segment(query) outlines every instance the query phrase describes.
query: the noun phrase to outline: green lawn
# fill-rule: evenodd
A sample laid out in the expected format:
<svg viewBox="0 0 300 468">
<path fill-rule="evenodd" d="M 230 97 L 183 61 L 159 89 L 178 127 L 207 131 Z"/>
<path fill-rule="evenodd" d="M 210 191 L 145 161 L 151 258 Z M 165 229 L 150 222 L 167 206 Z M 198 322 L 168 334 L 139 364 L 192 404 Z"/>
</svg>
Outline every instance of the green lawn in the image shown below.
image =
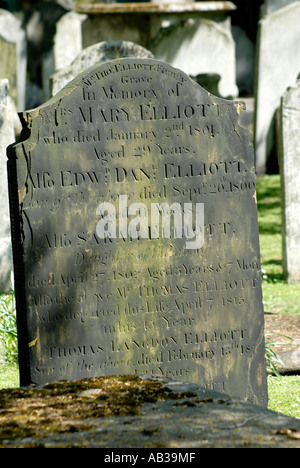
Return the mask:
<svg viewBox="0 0 300 468">
<path fill-rule="evenodd" d="M 3 388 L 14 388 L 19 386 L 19 375 L 18 366 L 13 364 L 10 364 L 0 363 L 0 389 Z"/>
<path fill-rule="evenodd" d="M 281 212 L 280 193 L 280 175 L 273 175 L 257 179 L 257 189 L 258 217 L 259 223 L 261 256 L 263 275 L 263 284 L 264 308 L 266 313 L 270 313 L 286 315 L 300 316 L 300 285 L 288 285 L 283 276 L 282 259 Z M 268 379 L 269 403 L 269 408 L 275 411 L 294 417 L 300 418 L 300 376 L 283 376 L 279 377 L 269 376 Z"/>
<path fill-rule="evenodd" d="M 261 253 L 263 274 L 263 288 L 265 312 L 272 313 L 300 316 L 300 285 L 288 285 L 283 277 L 282 260 L 281 231 L 280 190 L 280 177 L 276 175 L 274 176 L 267 176 L 257 179 L 258 216 L 259 220 Z M 300 376 L 286 376 L 278 377 L 268 376 L 269 398 L 269 408 L 287 415 L 300 418 Z M 18 371 L 17 365 L 0 364 L 0 388 L 9 388 L 19 386 Z"/>
<path fill-rule="evenodd" d="M 269 407 L 272 410 L 293 417 L 300 418 L 300 376 L 283 376 L 277 377 L 269 376 L 268 379 Z"/>
<path fill-rule="evenodd" d="M 261 257 L 263 274 L 263 283 L 264 305 L 266 313 L 286 314 L 287 315 L 300 316 L 300 285 L 288 285 L 283 277 L 282 258 L 281 214 L 280 193 L 280 177 L 276 175 L 257 178 L 257 191 L 258 213 L 260 236 Z"/>
</svg>

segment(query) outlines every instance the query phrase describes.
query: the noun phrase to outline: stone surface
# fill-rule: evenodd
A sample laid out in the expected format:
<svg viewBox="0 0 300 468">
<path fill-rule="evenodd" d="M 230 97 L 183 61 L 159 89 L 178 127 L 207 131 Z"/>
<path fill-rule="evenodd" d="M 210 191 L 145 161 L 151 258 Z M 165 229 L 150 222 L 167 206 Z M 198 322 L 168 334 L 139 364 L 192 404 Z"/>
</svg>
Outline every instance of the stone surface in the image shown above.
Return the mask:
<svg viewBox="0 0 300 468">
<path fill-rule="evenodd" d="M 239 124 L 243 127 L 245 127 L 253 136 L 254 116 L 254 109 L 255 105 L 254 98 L 243 98 L 243 102 L 245 102 L 246 110 L 240 115 L 239 120 Z"/>
<path fill-rule="evenodd" d="M 155 57 L 185 71 L 188 75 L 195 76 L 201 73 L 213 73 L 221 75 L 221 80 L 219 84 L 218 91 L 220 96 L 232 99 L 238 95 L 238 89 L 236 85 L 236 72 L 235 43 L 232 36 L 229 23 L 227 27 L 212 20 L 201 18 L 190 18 L 177 24 L 170 24 L 162 28 L 152 41 L 151 49 Z M 199 55 L 199 48 L 202 50 Z"/>
<path fill-rule="evenodd" d="M 282 8 L 295 2 L 295 0 L 265 0 L 264 3 L 261 8 L 262 15 L 266 15 L 271 13 Z"/>
<path fill-rule="evenodd" d="M 279 145 L 279 156 L 281 180 L 282 222 L 282 235 L 283 267 L 284 275 L 289 283 L 300 283 L 300 196 L 299 192 L 300 178 L 300 139 L 299 135 L 300 129 L 300 74 L 297 83 L 286 91 L 282 99 L 281 106 L 279 110 L 279 120 L 278 131 L 280 144 Z"/>
<path fill-rule="evenodd" d="M 9 93 L 9 83 L 7 79 L 1 79 L 0 82 L 0 165 L 1 169 L 0 174 L 0 185 L 1 189 L 0 194 L 0 210 L 1 214 L 0 237 L 0 292 L 10 292 L 12 285 L 11 277 L 13 269 L 11 235 L 8 192 L 7 169 L 7 164 L 6 147 L 15 141 L 14 122 L 15 109 Z"/>
<path fill-rule="evenodd" d="M 262 404 L 266 403 L 266 381 L 261 276 L 253 152 L 250 133 L 237 124 L 244 105 L 214 97 L 180 71 L 165 63 L 150 59 L 120 59 L 98 65 L 81 74 L 44 106 L 23 114 L 24 130 L 22 141 L 8 149 L 13 224 L 17 311 L 19 322 L 21 383 L 42 383 L 62 379 L 72 380 L 92 376 L 118 374 L 159 374 L 196 383 Z"/>
<path fill-rule="evenodd" d="M 10 84 L 10 89 L 11 97 L 19 111 L 23 111 L 25 107 L 26 67 L 27 60 L 26 43 L 25 33 L 22 28 L 20 20 L 16 18 L 13 14 L 5 10 L 0 9 L 0 48 L 1 52 L 0 59 L 0 79 L 8 79 Z"/>
<path fill-rule="evenodd" d="M 99 3 L 84 5 L 84 4 L 76 7 L 76 11 L 81 13 L 98 14 L 125 13 L 131 12 L 136 13 L 149 13 L 158 14 L 162 13 L 166 14 L 181 13 L 183 14 L 187 12 L 194 13 L 206 13 L 218 14 L 226 12 L 234 11 L 236 8 L 233 2 L 227 1 L 202 1 L 200 2 L 174 2 L 174 4 L 170 3 L 156 2 L 129 2 L 113 4 L 115 3 Z"/>
<path fill-rule="evenodd" d="M 267 343 L 275 343 L 272 347 L 274 351 L 280 358 L 282 362 L 276 365 L 277 369 L 281 374 L 296 373 L 300 373 L 300 318 L 296 317 L 280 315 L 266 314 L 265 317 L 265 338 Z"/>
<path fill-rule="evenodd" d="M 43 63 L 43 77 L 44 99 L 46 101 L 51 97 L 50 86 L 50 78 L 53 73 L 71 64 L 72 62 L 82 50 L 82 35 L 81 30 L 82 22 L 86 19 L 86 15 L 81 15 L 73 11 L 71 11 L 62 16 L 56 23 L 56 32 L 54 37 L 53 46 L 49 52 L 44 56 Z"/>
<path fill-rule="evenodd" d="M 230 12 L 236 9 L 235 5 L 230 2 L 199 2 L 179 2 L 169 3 L 157 2 L 115 3 L 88 5 L 84 5 L 76 10 L 89 15 L 82 26 L 83 48 L 101 41 L 116 40 L 130 41 L 139 44 L 152 52 L 155 57 L 183 70 L 186 74 L 194 76 L 205 73 L 217 73 L 222 75 L 219 90 L 221 97 L 238 96 L 236 81 L 235 45 L 231 32 Z"/>
<path fill-rule="evenodd" d="M 240 401 L 227 395 L 207 390 L 196 385 L 175 381 L 124 376 L 120 378 L 88 379 L 80 382 L 68 383 L 55 383 L 42 387 L 0 390 L 1 409 L 0 418 L 0 448 L 103 448 L 99 461 L 104 461 L 104 456 L 117 456 L 116 448 L 126 448 L 126 455 L 134 454 L 134 448 L 144 448 L 135 464 L 143 464 L 153 452 L 156 457 L 154 449 L 173 457 L 177 449 L 192 462 L 199 464 L 203 455 L 196 450 L 195 459 L 189 458 L 189 453 L 198 448 L 300 448 L 300 420 L 282 415 L 254 405 Z"/>
<path fill-rule="evenodd" d="M 151 52 L 136 44 L 126 41 L 108 41 L 92 45 L 83 50 L 73 61 L 69 66 L 57 71 L 51 78 L 51 86 L 52 96 L 56 94 L 69 82 L 86 69 L 94 65 L 118 58 L 130 57 L 143 58 L 154 58 Z"/>
<path fill-rule="evenodd" d="M 300 17 L 300 2 L 297 1 L 268 15 L 261 20 L 259 24 L 258 59 L 258 66 L 256 72 L 256 79 L 257 83 L 256 94 L 255 129 L 255 144 L 256 166 L 257 174 L 262 175 L 266 172 L 267 164 L 270 155 L 274 153 L 276 138 L 275 114 L 280 105 L 281 97 L 288 87 L 294 84 L 300 70 L 300 32 L 298 26 L 298 22 L 294 20 Z"/>
</svg>

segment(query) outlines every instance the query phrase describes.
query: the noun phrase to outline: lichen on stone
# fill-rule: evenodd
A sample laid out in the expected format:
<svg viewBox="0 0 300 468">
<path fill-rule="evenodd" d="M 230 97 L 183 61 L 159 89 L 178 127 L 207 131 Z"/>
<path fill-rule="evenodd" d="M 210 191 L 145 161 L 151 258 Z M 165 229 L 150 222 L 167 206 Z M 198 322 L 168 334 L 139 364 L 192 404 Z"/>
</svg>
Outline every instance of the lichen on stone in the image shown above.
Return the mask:
<svg viewBox="0 0 300 468">
<path fill-rule="evenodd" d="M 161 383 L 150 380 L 144 380 L 136 376 L 113 376 L 87 379 L 71 382 L 55 382 L 47 384 L 42 387 L 19 388 L 0 391 L 0 449 L 5 439 L 9 440 L 48 436 L 52 434 L 81 431 L 94 427 L 97 419 L 114 416 L 131 416 L 139 414 L 140 407 L 144 403 L 151 403 L 172 398 L 176 400 L 177 394 L 170 391 Z"/>
</svg>

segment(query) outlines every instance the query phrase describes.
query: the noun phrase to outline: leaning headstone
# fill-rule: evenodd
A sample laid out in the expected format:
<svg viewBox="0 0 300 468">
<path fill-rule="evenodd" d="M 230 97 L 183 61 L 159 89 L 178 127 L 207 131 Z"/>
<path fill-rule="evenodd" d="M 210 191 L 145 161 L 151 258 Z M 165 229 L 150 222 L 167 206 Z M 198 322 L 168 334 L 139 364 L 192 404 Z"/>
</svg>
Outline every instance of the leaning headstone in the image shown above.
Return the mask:
<svg viewBox="0 0 300 468">
<path fill-rule="evenodd" d="M 283 250 L 283 267 L 285 275 L 289 283 L 300 283 L 300 198 L 299 190 L 300 184 L 300 89 L 300 75 L 296 84 L 288 89 L 282 99 L 279 115 L 279 133 L 280 137 L 279 154 L 282 194 L 282 228 Z"/>
<path fill-rule="evenodd" d="M 150 59 L 120 59 L 95 66 L 81 74 L 46 104 L 23 115 L 24 128 L 23 140 L 8 149 L 11 207 L 20 349 L 21 383 L 41 383 L 49 381 L 115 374 L 159 375 L 199 383 L 207 388 L 226 392 L 265 405 L 267 400 L 261 277 L 253 152 L 249 132 L 238 125 L 238 115 L 245 106 L 212 96 L 182 72 L 166 63 Z"/>
<path fill-rule="evenodd" d="M 21 26 L 21 22 L 11 13 L 5 10 L 0 9 L 0 79 L 8 79 L 10 84 L 10 94 L 18 110 L 23 111 L 25 108 L 26 71 L 26 65 L 27 61 L 26 52 L 26 42 L 25 33 Z"/>
<path fill-rule="evenodd" d="M 13 114 L 14 108 L 9 93 L 9 84 L 8 80 L 0 80 L 0 165 L 1 169 L 0 174 L 0 210 L 1 214 L 0 237 L 0 292 L 10 292 L 12 287 L 11 277 L 13 269 L 11 236 L 8 190 L 7 172 L 6 165 L 6 148 L 15 141 L 14 124 L 14 118 Z"/>
<path fill-rule="evenodd" d="M 141 58 L 154 58 L 151 52 L 139 45 L 128 41 L 107 41 L 98 43 L 84 49 L 73 61 L 70 65 L 57 71 L 50 79 L 50 85 L 52 96 L 56 94 L 69 82 L 86 69 L 94 65 L 118 58 L 132 57 Z"/>
<path fill-rule="evenodd" d="M 262 19 L 259 24 L 258 66 L 256 73 L 257 86 L 256 91 L 255 130 L 255 143 L 256 165 L 257 174 L 262 175 L 266 173 L 267 163 L 270 156 L 276 152 L 275 114 L 280 105 L 280 100 L 287 87 L 294 83 L 300 70 L 300 29 L 296 20 L 300 15 L 300 2 L 298 1 L 292 4 L 273 12 Z"/>
</svg>

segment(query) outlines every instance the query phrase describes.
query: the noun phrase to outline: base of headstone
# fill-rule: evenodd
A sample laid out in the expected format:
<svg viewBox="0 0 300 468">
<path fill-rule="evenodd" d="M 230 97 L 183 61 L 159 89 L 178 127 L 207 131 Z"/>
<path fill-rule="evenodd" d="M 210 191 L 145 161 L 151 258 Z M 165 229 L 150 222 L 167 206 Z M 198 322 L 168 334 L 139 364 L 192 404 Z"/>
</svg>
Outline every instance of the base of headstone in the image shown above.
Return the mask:
<svg viewBox="0 0 300 468">
<path fill-rule="evenodd" d="M 125 376 L 83 380 L 70 383 L 66 382 L 54 383 L 40 387 L 0 390 L 1 411 L 0 416 L 0 448 L 95 448 L 108 449 L 101 452 L 101 461 L 112 462 L 121 462 L 118 452 L 110 449 L 126 448 L 126 461 L 136 465 L 147 462 L 169 461 L 181 456 L 181 461 L 200 464 L 200 454 L 196 449 L 207 448 L 299 448 L 300 432 L 300 420 L 290 417 L 241 401 L 230 396 L 207 390 L 197 385 L 164 379 L 140 378 L 136 376 Z M 144 451 L 133 452 L 138 448 L 148 448 Z M 158 454 L 150 449 L 159 449 Z"/>
</svg>

